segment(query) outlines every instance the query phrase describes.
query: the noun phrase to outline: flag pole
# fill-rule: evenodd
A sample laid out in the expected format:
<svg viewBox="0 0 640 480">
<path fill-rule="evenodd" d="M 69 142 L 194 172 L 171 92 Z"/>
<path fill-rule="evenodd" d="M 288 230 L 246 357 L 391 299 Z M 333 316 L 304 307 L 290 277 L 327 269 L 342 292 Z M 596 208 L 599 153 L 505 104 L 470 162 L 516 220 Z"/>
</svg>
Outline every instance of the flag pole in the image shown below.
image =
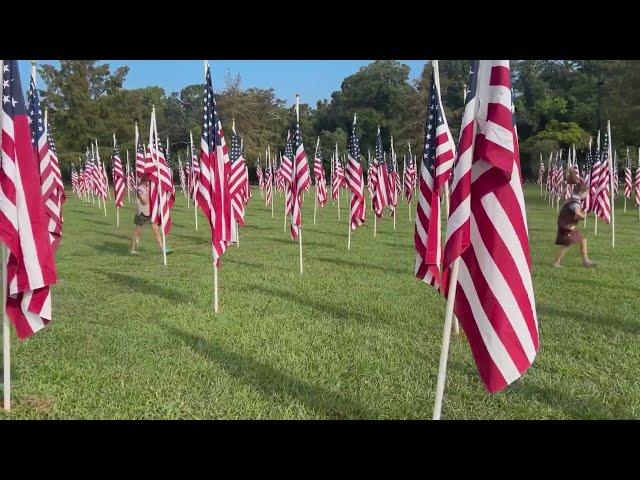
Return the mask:
<svg viewBox="0 0 640 480">
<path fill-rule="evenodd" d="M 152 104 L 152 115 L 150 123 L 150 148 L 152 160 L 156 164 L 158 183 L 158 195 L 157 199 L 158 203 L 158 210 L 160 211 L 161 219 L 162 246 L 163 260 L 164 265 L 167 266 L 166 251 L 166 241 L 164 229 L 164 211 L 161 200 L 162 193 L 161 180 L 161 176 L 159 162 L 154 156 L 154 150 L 157 156 L 158 149 L 157 130 L 155 115 L 155 106 Z M 154 143 L 151 145 L 152 138 Z"/>
<path fill-rule="evenodd" d="M 299 248 L 299 253 L 300 273 L 302 276 L 303 272 L 303 268 L 302 245 L 302 228 L 301 224 L 298 230 Z M 300 94 L 296 93 L 296 115 L 297 123 L 299 126 L 299 95 Z M 292 170 L 293 174 L 297 168 L 293 168 Z M 294 165 L 293 161 L 291 165 Z M 295 180 L 292 178 L 292 182 Z"/>
<path fill-rule="evenodd" d="M 10 403 L 11 395 L 10 346 L 10 332 L 9 319 L 6 310 L 6 302 L 8 290 L 7 285 L 7 269 L 6 271 L 7 247 L 3 242 L 2 247 L 2 265 L 3 287 L 2 310 L 3 308 L 3 382 L 4 410 L 8 411 L 11 407 Z"/>
<path fill-rule="evenodd" d="M 197 194 L 196 187 L 198 179 L 193 179 L 193 165 L 194 153 L 193 138 L 191 130 L 190 135 L 191 157 L 191 167 L 190 172 L 191 170 L 192 181 L 194 189 L 193 193 L 194 197 L 194 209 L 195 229 L 197 232 L 198 228 L 198 215 L 197 217 L 198 209 L 196 203 L 195 198 Z"/>
<path fill-rule="evenodd" d="M 129 151 L 127 148 L 127 180 L 126 180 L 128 199 L 128 203 L 131 203 L 130 196 L 130 187 L 129 183 L 130 175 L 130 166 L 129 155 Z"/>
<path fill-rule="evenodd" d="M 318 179 L 316 179 L 315 190 L 314 212 L 314 225 L 316 225 L 316 216 L 318 200 Z M 314 173 L 315 171 L 315 160 L 316 158 L 320 140 L 319 136 L 318 135 L 314 156 Z"/>
<path fill-rule="evenodd" d="M 611 228 L 612 236 L 612 248 L 616 247 L 615 246 L 615 207 L 614 184 L 614 175 L 612 149 L 612 140 L 611 133 L 610 120 L 608 120 L 607 125 L 607 130 L 609 139 L 608 146 L 608 151 L 609 163 L 608 168 L 610 168 L 610 184 L 611 190 L 610 194 L 611 202 L 611 212 L 612 230 Z"/>
<path fill-rule="evenodd" d="M 460 257 L 458 256 L 454 261 L 451 270 L 451 275 L 449 280 L 449 284 L 442 344 L 436 388 L 436 393 L 432 420 L 440 420 L 446 376 L 446 372 L 452 325 L 453 313 L 456 291 Z"/>
</svg>

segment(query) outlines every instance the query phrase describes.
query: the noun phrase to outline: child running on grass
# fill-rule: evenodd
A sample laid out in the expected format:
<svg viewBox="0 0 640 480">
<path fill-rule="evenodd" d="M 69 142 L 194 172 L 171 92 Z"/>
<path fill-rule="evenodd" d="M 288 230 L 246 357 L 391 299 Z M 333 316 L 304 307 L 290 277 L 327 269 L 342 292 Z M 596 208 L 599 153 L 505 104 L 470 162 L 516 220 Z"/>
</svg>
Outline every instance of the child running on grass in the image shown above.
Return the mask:
<svg viewBox="0 0 640 480">
<path fill-rule="evenodd" d="M 130 254 L 135 255 L 140 255 L 136 248 L 140 238 L 142 227 L 146 224 L 151 224 L 157 244 L 162 252 L 162 240 L 158 225 L 151 221 L 149 199 L 149 192 L 150 184 L 149 179 L 146 175 L 142 179 L 137 189 L 136 208 L 136 213 L 134 220 L 135 227 L 132 240 L 130 247 Z M 169 254 L 173 252 L 173 250 L 167 246 L 166 253 Z"/>
<path fill-rule="evenodd" d="M 558 228 L 555 244 L 560 246 L 553 266 L 557 268 L 562 268 L 561 261 L 572 244 L 579 244 L 583 260 L 583 265 L 588 268 L 597 265 L 587 257 L 587 240 L 576 227 L 579 221 L 585 218 L 586 213 L 581 210 L 581 201 L 587 196 L 588 190 L 588 186 L 582 184 L 577 195 L 575 192 L 563 206 L 559 213 L 557 222 Z"/>
</svg>

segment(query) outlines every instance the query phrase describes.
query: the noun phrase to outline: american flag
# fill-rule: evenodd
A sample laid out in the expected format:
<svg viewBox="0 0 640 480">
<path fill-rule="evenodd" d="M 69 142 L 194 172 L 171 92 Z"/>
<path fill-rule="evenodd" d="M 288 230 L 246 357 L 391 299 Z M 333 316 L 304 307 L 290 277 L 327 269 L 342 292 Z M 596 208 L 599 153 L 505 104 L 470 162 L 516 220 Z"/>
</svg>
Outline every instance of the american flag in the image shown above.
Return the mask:
<svg viewBox="0 0 640 480">
<path fill-rule="evenodd" d="M 354 230 L 365 222 L 365 217 L 366 207 L 364 195 L 364 188 L 363 169 L 360 160 L 360 148 L 359 141 L 356 135 L 356 121 L 354 116 L 354 120 L 348 142 L 346 169 L 346 183 L 351 192 L 350 224 L 350 228 Z"/>
<path fill-rule="evenodd" d="M 636 169 L 635 178 L 635 182 L 634 186 L 635 192 L 635 199 L 636 203 L 640 208 L 640 150 L 639 148 L 638 157 L 638 165 Z"/>
<path fill-rule="evenodd" d="M 290 215 L 292 211 L 292 190 L 291 186 L 292 182 L 292 177 L 294 148 L 292 142 L 293 140 L 290 135 L 290 131 L 287 131 L 287 137 L 284 152 L 280 160 L 280 166 L 278 170 L 279 174 L 279 187 L 281 191 L 284 191 L 285 195 L 286 214 Z"/>
<path fill-rule="evenodd" d="M 192 149 L 191 153 L 190 176 L 190 193 L 195 206 L 198 207 L 197 193 L 199 189 L 200 165 L 199 160 Z"/>
<path fill-rule="evenodd" d="M 114 141 L 114 149 L 112 157 L 112 173 L 114 188 L 114 199 L 116 208 L 122 208 L 124 205 L 125 181 L 121 158 L 120 157 L 119 149 L 116 142 L 115 133 L 113 137 Z"/>
<path fill-rule="evenodd" d="M 136 186 L 135 173 L 130 167 L 128 155 L 128 150 L 127 153 L 127 164 L 126 168 L 127 172 L 127 187 L 130 191 L 134 191 L 136 190 Z"/>
<path fill-rule="evenodd" d="M 602 168 L 602 164 L 600 156 L 600 151 L 597 147 L 591 154 L 592 160 L 596 159 L 595 160 L 591 169 L 590 182 L 589 199 L 590 197 L 590 211 L 597 214 L 597 197 L 600 180 L 600 177 Z"/>
<path fill-rule="evenodd" d="M 81 192 L 80 184 L 79 179 L 79 175 L 75 168 L 73 164 L 72 165 L 71 169 L 71 173 L 72 191 L 75 193 L 79 195 Z"/>
<path fill-rule="evenodd" d="M 582 177 L 581 182 L 584 186 L 590 187 L 591 181 L 590 182 L 591 172 L 591 149 L 589 148 L 586 155 L 585 162 L 583 166 L 583 170 L 584 174 Z M 585 197 L 582 202 L 581 207 L 584 212 L 590 211 L 591 205 L 591 197 L 590 188 L 589 188 Z"/>
<path fill-rule="evenodd" d="M 56 175 L 56 169 L 59 175 L 59 167 L 53 165 L 54 157 L 51 153 L 47 133 L 48 127 L 45 123 L 35 82 L 36 70 L 33 65 L 28 95 L 29 101 L 28 121 L 31 128 L 31 137 L 34 150 L 39 164 L 40 174 L 41 194 L 44 204 L 51 244 L 57 249 L 61 239 L 62 227 L 60 189 Z"/>
<path fill-rule="evenodd" d="M 302 219 L 302 192 L 307 189 L 311 181 L 308 162 L 301 135 L 299 121 L 296 119 L 293 138 L 294 148 L 293 166 L 291 176 L 292 180 L 290 189 L 291 193 L 291 237 L 294 239 L 299 236 Z"/>
<path fill-rule="evenodd" d="M 317 201 L 320 207 L 322 207 L 326 204 L 327 200 L 327 188 L 324 168 L 323 163 L 322 155 L 320 146 L 318 145 L 314 160 L 314 176 L 316 183 L 317 197 Z"/>
<path fill-rule="evenodd" d="M 629 150 L 627 147 L 627 154 L 625 167 L 624 172 L 625 170 L 625 188 L 624 192 L 625 198 L 630 199 L 632 195 L 633 189 L 633 180 L 631 166 L 631 159 L 629 155 Z"/>
<path fill-rule="evenodd" d="M 614 181 L 613 182 L 614 198 L 618 198 L 618 192 L 619 182 L 618 169 L 617 152 L 614 152 L 614 161 L 612 165 Z"/>
<path fill-rule="evenodd" d="M 598 183 L 595 197 L 596 201 L 596 209 L 595 213 L 607 223 L 610 223 L 611 204 L 610 206 L 610 187 L 612 166 L 608 148 L 609 139 L 607 133 L 605 133 L 603 147 L 601 155 L 600 174 L 598 178 Z"/>
<path fill-rule="evenodd" d="M 373 205 L 373 199 L 375 195 L 377 180 L 377 164 L 375 160 L 375 155 L 372 161 L 370 155 L 370 151 L 369 153 L 368 160 L 368 164 L 367 185 L 372 203 Z"/>
<path fill-rule="evenodd" d="M 246 188 L 246 179 L 245 162 L 241 150 L 240 143 L 240 139 L 235 130 L 235 123 L 233 123 L 230 155 L 231 167 L 229 182 L 232 210 L 235 221 L 241 226 L 244 226 L 244 191 Z"/>
<path fill-rule="evenodd" d="M 541 153 L 540 160 L 538 176 L 538 183 L 539 185 L 543 185 L 544 174 L 545 170 L 544 163 L 542 158 L 542 154 Z"/>
<path fill-rule="evenodd" d="M 106 180 L 104 176 L 104 173 L 97 146 L 97 142 L 96 144 L 95 153 L 93 152 L 95 156 L 93 158 L 93 177 L 94 187 L 96 191 L 96 195 L 105 200 L 107 197 L 106 184 Z"/>
<path fill-rule="evenodd" d="M 231 197 L 229 185 L 230 165 L 229 153 L 224 138 L 224 134 L 218 114 L 212 86 L 210 67 L 207 65 L 204 89 L 204 109 L 202 129 L 200 157 L 200 170 L 198 194 L 198 204 L 210 224 L 214 261 L 216 266 L 220 266 L 220 258 L 231 241 Z"/>
<path fill-rule="evenodd" d="M 442 285 L 440 265 L 442 258 L 441 229 L 440 216 L 440 201 L 443 194 L 443 186 L 450 176 L 452 160 L 454 153 L 454 144 L 446 121 L 439 91 L 439 82 L 436 68 L 431 73 L 431 83 L 427 115 L 425 123 L 425 134 L 424 147 L 419 179 L 417 209 L 415 220 L 414 241 L 416 256 L 414 270 L 416 278 L 441 290 Z"/>
<path fill-rule="evenodd" d="M 380 131 L 380 127 L 378 127 L 376 139 L 375 154 L 375 161 L 376 173 L 374 197 L 373 198 L 374 212 L 377 217 L 382 217 L 384 209 L 389 203 L 389 178 L 388 171 L 384 156 Z"/>
<path fill-rule="evenodd" d="M 47 131 L 47 135 L 49 147 L 50 162 L 52 170 L 54 174 L 55 184 L 55 189 L 56 191 L 54 195 L 57 199 L 60 212 L 60 216 L 63 223 L 64 221 L 62 211 L 62 206 L 66 201 L 66 197 L 60 169 L 55 142 L 53 138 L 51 126 L 47 123 L 45 127 Z"/>
<path fill-rule="evenodd" d="M 388 192 L 389 200 L 389 205 L 391 208 L 391 216 L 395 215 L 396 209 L 398 202 L 399 178 L 397 171 L 396 159 L 393 150 L 390 156 L 390 162 L 388 163 L 389 177 L 389 188 Z"/>
<path fill-rule="evenodd" d="M 146 162 L 145 157 L 145 150 L 142 144 L 141 145 L 137 121 L 135 124 L 135 138 L 136 160 L 135 167 L 136 177 L 138 184 L 145 172 L 145 166 Z"/>
<path fill-rule="evenodd" d="M 271 159 L 266 157 L 265 178 L 265 188 L 266 192 L 265 195 L 265 205 L 271 205 L 273 198 L 273 177 Z"/>
<path fill-rule="evenodd" d="M 151 132 L 145 158 L 145 169 L 144 173 L 150 179 L 149 205 L 151 221 L 163 228 L 165 235 L 169 235 L 172 225 L 170 210 L 172 206 L 171 195 L 173 186 L 170 180 L 169 168 L 164 154 L 158 140 L 155 132 L 153 132 L 155 125 L 155 109 L 153 109 L 151 119 Z"/>
<path fill-rule="evenodd" d="M 8 248 L 8 257 L 5 264 L 7 293 L 6 311 L 13 324 L 20 339 L 28 338 L 52 320 L 50 286 L 57 282 L 56 266 L 47 225 L 47 217 L 41 190 L 39 159 L 34 149 L 18 67 L 18 60 L 2 60 L 2 115 L 0 120 L 2 140 L 1 144 L 0 187 L 0 239 Z"/>
<path fill-rule="evenodd" d="M 186 196 L 187 194 L 187 189 L 185 171 L 182 164 L 180 156 L 178 159 L 178 163 L 179 177 L 181 189 Z"/>
<path fill-rule="evenodd" d="M 256 168 L 256 173 L 258 180 L 258 185 L 260 190 L 264 190 L 264 177 L 262 168 L 260 164 L 260 158 L 258 158 Z"/>
<path fill-rule="evenodd" d="M 332 198 L 334 201 L 338 199 L 340 188 L 344 182 L 344 171 L 341 163 L 339 159 L 337 153 L 334 159 L 334 169 L 332 181 Z"/>
<path fill-rule="evenodd" d="M 409 153 L 405 158 L 405 165 L 406 165 L 404 177 L 405 197 L 408 203 L 411 203 L 414 190 L 415 181 L 416 173 L 416 167 L 413 161 L 413 157 Z"/>
<path fill-rule="evenodd" d="M 489 392 L 498 392 L 523 375 L 533 362 L 539 347 L 539 339 L 534 294 L 530 270 L 531 262 L 517 138 L 514 121 L 509 62 L 505 60 L 477 60 L 472 62 L 470 86 L 466 101 L 452 185 L 451 204 L 444 255 L 445 280 L 450 275 L 453 262 L 459 258 L 454 311 L 466 334 L 480 375 Z"/>
<path fill-rule="evenodd" d="M 252 196 L 252 194 L 249 179 L 249 173 L 248 166 L 245 162 L 244 170 L 244 174 L 245 186 L 243 190 L 243 202 L 246 208 L 247 203 Z M 241 145 L 241 152 L 242 150 L 242 143 Z M 242 152 L 243 157 L 244 156 L 244 152 Z"/>
</svg>

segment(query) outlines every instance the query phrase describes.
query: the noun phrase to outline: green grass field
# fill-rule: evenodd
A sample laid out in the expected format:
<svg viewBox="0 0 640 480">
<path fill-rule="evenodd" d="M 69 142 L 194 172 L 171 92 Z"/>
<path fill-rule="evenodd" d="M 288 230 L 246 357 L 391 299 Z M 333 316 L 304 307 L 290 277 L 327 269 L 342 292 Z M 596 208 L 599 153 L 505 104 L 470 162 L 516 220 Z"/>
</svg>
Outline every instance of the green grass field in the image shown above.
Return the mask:
<svg viewBox="0 0 640 480">
<path fill-rule="evenodd" d="M 399 210 L 396 232 L 391 219 L 381 221 L 375 240 L 370 209 L 367 223 L 352 236 L 352 251 L 347 252 L 346 197 L 341 199 L 342 221 L 338 222 L 335 204 L 319 209 L 317 226 L 313 226 L 313 203 L 308 195 L 304 208 L 304 276 L 299 275 L 298 246 L 283 231 L 283 199 L 277 196 L 275 220 L 255 189 L 238 249 L 231 246 L 224 256 L 220 277 L 220 315 L 212 313 L 212 271 L 208 224 L 199 212 L 199 230 L 195 232 L 193 211 L 178 192 L 169 244 L 175 249 L 164 268 L 149 227 L 145 227 L 138 257 L 127 255 L 134 206 L 125 202 L 119 229 L 110 203 L 107 217 L 95 206 L 71 197 L 64 208 L 64 238 L 57 256 L 59 282 L 53 291 L 54 323 L 25 342 L 12 338 L 13 411 L 0 413 L 0 418 L 128 419 L 155 418 L 220 419 L 418 419 L 431 418 L 446 301 L 413 277 L 412 227 L 405 204 Z M 466 338 L 453 336 L 442 416 L 447 419 L 587 419 L 640 417 L 640 277 L 640 223 L 636 209 L 623 215 L 621 198 L 616 207 L 616 248 L 611 248 L 610 227 L 600 224 L 597 238 L 593 234 L 593 217 L 589 217 L 587 232 L 592 258 L 599 262 L 597 269 L 582 269 L 577 249 L 567 254 L 564 271 L 551 268 L 556 215 L 532 185 L 526 192 L 535 291 L 542 346 L 532 369 L 520 380 L 500 394 L 487 395 L 476 372 Z"/>
</svg>

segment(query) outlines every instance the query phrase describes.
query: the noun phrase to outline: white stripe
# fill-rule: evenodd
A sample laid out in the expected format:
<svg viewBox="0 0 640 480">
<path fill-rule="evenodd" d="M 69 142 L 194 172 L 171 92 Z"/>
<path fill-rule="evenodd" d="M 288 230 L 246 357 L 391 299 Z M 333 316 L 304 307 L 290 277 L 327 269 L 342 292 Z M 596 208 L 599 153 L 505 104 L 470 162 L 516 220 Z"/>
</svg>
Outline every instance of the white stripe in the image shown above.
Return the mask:
<svg viewBox="0 0 640 480">
<path fill-rule="evenodd" d="M 482 305 L 479 299 L 472 279 L 469 271 L 462 257 L 459 264 L 458 285 L 463 291 L 468 301 L 473 316 L 473 320 L 476 324 L 485 347 L 489 355 L 508 384 L 520 377 L 520 373 L 505 348 L 486 315 Z"/>
</svg>

